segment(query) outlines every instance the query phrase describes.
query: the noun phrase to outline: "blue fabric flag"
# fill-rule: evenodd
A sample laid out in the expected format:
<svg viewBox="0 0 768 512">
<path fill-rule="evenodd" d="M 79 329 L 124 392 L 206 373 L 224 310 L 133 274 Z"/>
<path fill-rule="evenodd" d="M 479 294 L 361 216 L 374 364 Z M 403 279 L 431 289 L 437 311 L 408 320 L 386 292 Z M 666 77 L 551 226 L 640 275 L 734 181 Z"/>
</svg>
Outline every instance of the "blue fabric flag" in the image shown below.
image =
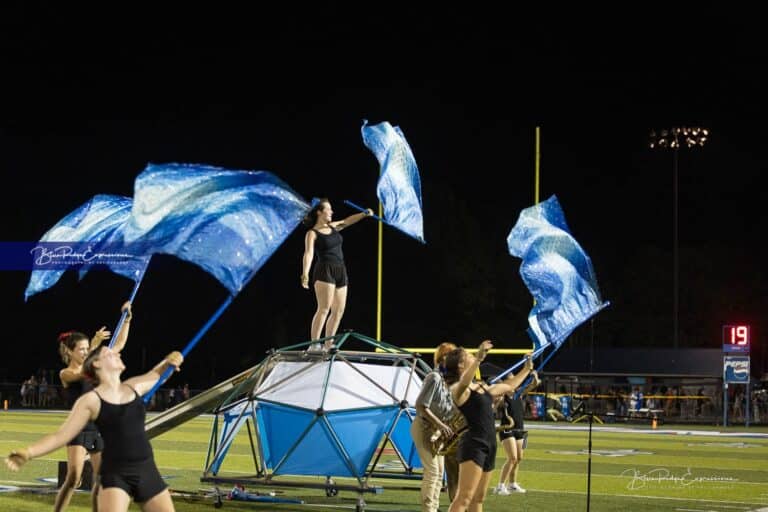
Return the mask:
<svg viewBox="0 0 768 512">
<path fill-rule="evenodd" d="M 387 121 L 369 127 L 365 120 L 361 129 L 364 144 L 373 152 L 381 167 L 381 172 L 377 187 L 377 196 L 383 205 L 384 219 L 387 223 L 424 243 L 422 206 L 420 178 L 415 158 L 400 128 L 391 126 Z"/>
<path fill-rule="evenodd" d="M 66 216 L 43 235 L 34 251 L 33 269 L 25 294 L 25 300 L 31 296 L 52 287 L 68 268 L 80 268 L 83 272 L 96 264 L 104 264 L 116 273 L 135 280 L 140 278 L 148 262 L 148 257 L 141 253 L 130 250 L 122 242 L 122 232 L 129 218 L 132 202 L 130 198 L 112 195 L 97 195 Z"/>
<path fill-rule="evenodd" d="M 235 296 L 297 226 L 309 209 L 309 205 L 276 176 L 266 171 L 238 171 L 203 165 L 181 164 L 150 165 L 136 178 L 132 214 L 124 235 L 128 242 L 140 243 L 147 254 L 161 253 L 170 254 L 200 266 L 220 281 Z"/>
<path fill-rule="evenodd" d="M 562 210 L 556 197 L 552 196 L 548 200 L 523 210 L 507 239 L 509 253 L 523 260 L 520 270 L 522 278 L 535 300 L 535 304 L 528 317 L 529 325 L 528 333 L 534 341 L 537 350 L 551 344 L 557 349 L 573 330 L 609 304 L 602 302 L 591 260 L 570 233 Z"/>
</svg>

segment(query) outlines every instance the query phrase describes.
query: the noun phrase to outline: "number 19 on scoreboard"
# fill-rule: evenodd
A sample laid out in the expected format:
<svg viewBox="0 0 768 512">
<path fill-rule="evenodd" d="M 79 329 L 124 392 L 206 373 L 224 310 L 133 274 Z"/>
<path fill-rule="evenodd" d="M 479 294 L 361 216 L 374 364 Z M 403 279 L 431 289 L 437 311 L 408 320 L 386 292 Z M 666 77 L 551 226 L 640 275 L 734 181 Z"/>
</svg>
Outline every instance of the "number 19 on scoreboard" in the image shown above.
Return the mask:
<svg viewBox="0 0 768 512">
<path fill-rule="evenodd" d="M 730 353 L 750 353 L 751 330 L 749 325 L 739 324 L 737 325 L 723 325 L 723 352 Z"/>
</svg>

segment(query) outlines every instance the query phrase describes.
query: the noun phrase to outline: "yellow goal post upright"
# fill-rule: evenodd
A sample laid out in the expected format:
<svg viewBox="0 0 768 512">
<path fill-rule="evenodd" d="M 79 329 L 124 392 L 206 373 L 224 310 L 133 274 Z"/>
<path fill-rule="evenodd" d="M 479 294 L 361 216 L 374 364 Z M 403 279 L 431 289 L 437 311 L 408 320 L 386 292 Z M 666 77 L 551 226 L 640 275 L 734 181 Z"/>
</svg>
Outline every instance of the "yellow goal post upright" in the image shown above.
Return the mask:
<svg viewBox="0 0 768 512">
<path fill-rule="evenodd" d="M 376 340 L 381 342 L 382 328 L 382 291 L 383 239 L 383 224 L 379 222 L 378 230 L 377 263 Z M 534 168 L 534 204 L 538 204 L 540 197 L 540 172 L 541 150 L 541 127 L 535 126 Z M 488 355 L 528 355 L 534 353 L 535 347 L 533 346 L 529 349 L 513 349 L 495 348 L 490 350 Z M 436 351 L 436 347 L 427 348 L 417 347 L 397 347 L 397 350 L 404 350 L 412 353 L 425 354 L 432 354 Z M 383 205 L 379 201 L 378 208 L 379 217 L 383 219 Z M 386 352 L 391 350 L 376 347 L 376 352 Z M 471 353 L 476 353 L 477 348 L 464 348 Z M 479 380 L 480 375 L 479 368 L 476 376 Z"/>
</svg>

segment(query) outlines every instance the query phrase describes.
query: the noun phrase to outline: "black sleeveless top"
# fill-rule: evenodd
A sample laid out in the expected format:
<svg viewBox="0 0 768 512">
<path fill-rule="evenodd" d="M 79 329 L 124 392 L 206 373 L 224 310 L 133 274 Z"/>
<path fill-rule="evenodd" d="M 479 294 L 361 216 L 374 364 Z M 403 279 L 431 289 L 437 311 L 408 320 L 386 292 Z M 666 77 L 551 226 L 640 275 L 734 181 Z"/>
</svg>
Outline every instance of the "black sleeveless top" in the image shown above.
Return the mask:
<svg viewBox="0 0 768 512">
<path fill-rule="evenodd" d="M 323 263 L 344 264 L 342 248 L 343 238 L 339 231 L 331 227 L 331 232 L 328 234 L 324 234 L 313 228 L 313 231 L 317 234 L 314 244 L 314 248 L 318 258 L 318 263 Z"/>
<path fill-rule="evenodd" d="M 509 399 L 509 403 L 508 408 L 509 412 L 515 423 L 514 428 L 520 430 L 524 429 L 524 403 L 522 398 L 518 397 L 519 398 Z"/>
<path fill-rule="evenodd" d="M 96 392 L 102 402 L 99 414 L 95 422 L 101 433 L 105 446 L 102 455 L 102 473 L 114 472 L 124 469 L 126 465 L 143 462 L 153 457 L 153 452 L 145 432 L 145 405 L 134 389 L 135 399 L 127 404 L 115 404 L 107 402 Z"/>
<path fill-rule="evenodd" d="M 92 390 L 93 386 L 91 382 L 86 379 L 70 382 L 65 389 L 67 405 L 69 410 L 71 410 L 77 400 L 84 394 Z M 83 431 L 96 431 L 97 428 L 93 421 L 89 421 L 83 429 Z"/>
<path fill-rule="evenodd" d="M 69 383 L 65 389 L 68 409 L 71 409 L 79 397 L 93 389 L 93 386 L 90 381 L 84 379 L 75 381 Z"/>
<path fill-rule="evenodd" d="M 502 414 L 511 418 L 515 425 L 510 429 L 506 429 L 505 432 L 509 432 L 511 430 L 524 430 L 524 403 L 522 397 L 512 398 L 507 395 L 505 395 L 503 400 L 499 407 Z M 502 422 L 503 424 L 507 418 L 502 418 Z"/>
<path fill-rule="evenodd" d="M 468 425 L 468 430 L 464 436 L 465 438 L 479 441 L 491 446 L 495 443 L 496 430 L 495 427 L 495 416 L 492 397 L 488 392 L 480 393 L 470 389 L 470 396 L 465 403 L 458 407 L 465 417 Z"/>
</svg>

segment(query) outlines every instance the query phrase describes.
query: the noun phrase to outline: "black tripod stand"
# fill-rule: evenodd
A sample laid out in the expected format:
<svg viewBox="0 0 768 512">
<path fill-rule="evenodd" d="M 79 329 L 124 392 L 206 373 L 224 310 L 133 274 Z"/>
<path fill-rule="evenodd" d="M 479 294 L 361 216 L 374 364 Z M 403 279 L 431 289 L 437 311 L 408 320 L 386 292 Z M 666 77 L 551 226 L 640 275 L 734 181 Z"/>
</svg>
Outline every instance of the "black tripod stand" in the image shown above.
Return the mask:
<svg viewBox="0 0 768 512">
<path fill-rule="evenodd" d="M 597 416 L 591 411 L 583 413 L 588 417 L 589 431 L 588 438 L 588 455 L 587 478 L 587 502 L 586 511 L 589 512 L 590 508 L 591 490 L 591 469 L 592 437 L 592 431 L 593 419 Z"/>
<path fill-rule="evenodd" d="M 587 505 L 586 510 L 589 512 L 590 508 L 591 492 L 591 469 L 592 437 L 592 425 L 595 420 L 602 424 L 603 423 L 599 416 L 592 411 L 585 411 L 587 402 L 583 401 L 574 409 L 573 416 L 578 418 L 573 422 L 582 421 L 587 418 L 589 427 L 588 432 L 588 455 L 587 478 Z"/>
</svg>

